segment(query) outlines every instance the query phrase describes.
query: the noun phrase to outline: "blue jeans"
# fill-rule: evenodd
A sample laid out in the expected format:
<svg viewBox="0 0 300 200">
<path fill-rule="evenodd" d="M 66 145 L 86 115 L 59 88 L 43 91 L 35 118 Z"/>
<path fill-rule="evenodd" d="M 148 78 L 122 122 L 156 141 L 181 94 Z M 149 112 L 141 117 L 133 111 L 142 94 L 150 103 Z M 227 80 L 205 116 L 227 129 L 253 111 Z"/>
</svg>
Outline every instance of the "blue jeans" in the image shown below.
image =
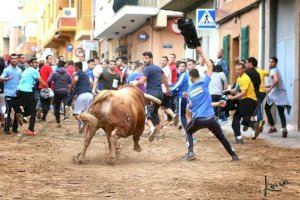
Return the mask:
<svg viewBox="0 0 300 200">
<path fill-rule="evenodd" d="M 262 105 L 263 102 L 266 96 L 266 93 L 263 93 L 261 91 L 257 97 L 257 102 L 258 104 L 253 114 L 253 116 L 256 116 L 257 114 L 257 121 L 259 121 L 263 120 Z"/>
</svg>

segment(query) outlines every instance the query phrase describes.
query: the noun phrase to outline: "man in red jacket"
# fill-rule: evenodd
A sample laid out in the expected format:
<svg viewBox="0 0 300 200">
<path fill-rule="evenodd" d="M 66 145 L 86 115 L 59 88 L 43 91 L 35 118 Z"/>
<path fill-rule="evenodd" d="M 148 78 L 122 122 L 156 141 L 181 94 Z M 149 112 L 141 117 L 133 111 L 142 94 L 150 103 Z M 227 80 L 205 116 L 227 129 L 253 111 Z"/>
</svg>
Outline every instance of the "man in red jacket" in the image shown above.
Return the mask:
<svg viewBox="0 0 300 200">
<path fill-rule="evenodd" d="M 172 77 L 172 81 L 171 81 L 174 86 L 177 82 L 177 76 L 178 76 L 177 72 L 176 59 L 176 55 L 173 53 L 169 55 L 169 66 L 171 71 Z"/>
<path fill-rule="evenodd" d="M 53 56 L 49 55 L 46 58 L 46 62 L 40 69 L 40 75 L 42 80 L 46 83 L 47 87 L 49 87 L 48 82 L 48 80 L 50 76 L 52 73 L 52 67 L 51 67 L 53 63 Z M 38 119 L 40 115 L 40 112 L 42 112 L 42 121 L 46 121 L 46 117 L 48 113 L 49 109 L 50 111 L 51 98 L 46 98 L 48 99 L 42 98 L 40 95 L 41 107 L 42 110 L 39 110 L 38 113 Z M 43 88 L 41 84 L 39 86 L 39 90 L 42 90 Z"/>
</svg>

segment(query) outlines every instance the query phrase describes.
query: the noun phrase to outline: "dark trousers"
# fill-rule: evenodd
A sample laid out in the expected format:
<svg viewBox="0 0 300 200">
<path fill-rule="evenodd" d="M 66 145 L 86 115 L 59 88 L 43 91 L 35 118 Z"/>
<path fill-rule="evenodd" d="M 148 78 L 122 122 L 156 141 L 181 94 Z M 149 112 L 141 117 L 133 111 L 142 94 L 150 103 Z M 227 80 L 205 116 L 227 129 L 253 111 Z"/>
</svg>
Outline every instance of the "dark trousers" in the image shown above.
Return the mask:
<svg viewBox="0 0 300 200">
<path fill-rule="evenodd" d="M 280 119 L 282 128 L 286 128 L 286 118 L 284 112 L 285 107 L 283 106 L 276 105 L 278 106 L 276 106 L 277 108 Z M 274 104 L 270 105 L 269 106 L 266 102 L 265 107 L 265 109 L 268 120 L 270 125 L 272 126 L 276 125 L 275 124 L 274 120 L 272 116 L 271 109 L 273 105 Z"/>
<path fill-rule="evenodd" d="M 16 115 L 17 113 L 21 113 L 20 104 L 19 106 L 17 97 L 11 97 L 7 96 L 5 97 L 6 107 L 6 111 L 7 117 L 5 118 L 5 122 L 4 131 L 9 133 L 11 120 L 10 116 L 12 109 L 14 109 L 15 115 L 14 114 L 13 127 L 13 131 L 17 131 L 18 127 L 17 119 Z"/>
<path fill-rule="evenodd" d="M 226 120 L 227 118 L 225 112 L 225 110 L 223 108 L 219 107 L 214 107 L 215 115 L 217 117 L 222 120 Z M 218 102 L 222 99 L 222 95 L 211 95 L 212 101 L 213 102 Z"/>
<path fill-rule="evenodd" d="M 36 100 L 34 92 L 28 92 L 18 91 L 18 98 L 21 106 L 22 105 L 24 108 L 24 116 L 30 116 L 29 125 L 28 131 L 29 130 L 34 132 L 35 123 L 36 119 Z"/>
<path fill-rule="evenodd" d="M 257 121 L 259 121 L 263 120 L 262 105 L 263 102 L 266 96 L 266 93 L 262 92 L 259 92 L 258 97 L 257 95 L 258 103 L 258 104 L 253 114 L 253 116 L 256 116 L 257 114 Z"/>
<path fill-rule="evenodd" d="M 40 100 L 42 112 L 43 113 L 42 118 L 43 121 L 46 121 L 46 117 L 50 109 L 51 101 L 53 99 L 49 98 L 45 99 L 41 97 L 40 96 Z"/>
<path fill-rule="evenodd" d="M 183 127 L 184 128 L 185 128 L 187 124 L 186 113 L 187 102 L 187 98 L 183 97 L 178 99 L 179 103 L 178 102 L 179 108 L 179 115 L 181 123 Z"/>
<path fill-rule="evenodd" d="M 253 122 L 251 122 L 251 115 L 252 117 L 254 111 L 257 106 L 257 101 L 254 100 L 249 98 L 244 99 L 240 100 L 239 105 L 233 117 L 232 126 L 232 127 L 234 131 L 235 137 L 240 136 L 241 136 L 240 125 L 241 120 L 243 117 L 243 125 L 254 128 L 253 127 Z"/>
<path fill-rule="evenodd" d="M 224 135 L 222 130 L 221 127 L 217 121 L 216 117 L 211 117 L 209 118 L 200 118 L 192 119 L 188 124 L 186 127 L 187 138 L 189 143 L 188 151 L 191 152 L 193 152 L 193 133 L 194 133 L 199 130 L 205 128 L 209 129 L 222 144 L 226 150 L 231 156 L 235 156 L 236 155 L 233 149 L 228 141 Z"/>
<path fill-rule="evenodd" d="M 64 100 L 67 96 L 69 94 L 65 93 L 55 93 L 53 100 L 54 112 L 54 113 L 56 120 L 57 123 L 60 123 L 60 111 L 61 105 Z"/>
<path fill-rule="evenodd" d="M 154 126 L 159 125 L 160 121 L 159 119 L 158 110 L 160 106 L 161 105 L 159 105 L 155 103 L 150 104 L 152 105 L 147 106 L 147 116 L 146 116 L 148 120 L 151 120 Z M 161 93 L 151 94 L 149 94 L 157 98 L 162 101 L 164 97 L 162 91 Z"/>
</svg>

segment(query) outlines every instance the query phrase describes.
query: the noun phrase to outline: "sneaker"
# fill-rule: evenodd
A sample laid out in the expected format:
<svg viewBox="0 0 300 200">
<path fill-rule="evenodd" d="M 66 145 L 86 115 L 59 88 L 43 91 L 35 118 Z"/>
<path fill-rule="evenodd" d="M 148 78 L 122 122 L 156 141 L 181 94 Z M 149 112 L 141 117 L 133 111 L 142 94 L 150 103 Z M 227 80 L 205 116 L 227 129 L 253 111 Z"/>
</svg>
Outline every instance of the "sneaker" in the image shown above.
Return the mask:
<svg viewBox="0 0 300 200">
<path fill-rule="evenodd" d="M 253 135 L 252 140 L 254 140 L 258 137 L 261 132 L 260 131 L 259 123 L 257 122 L 255 122 L 253 126 L 254 132 L 254 137 Z"/>
<path fill-rule="evenodd" d="M 247 131 L 249 127 L 245 125 L 243 127 L 243 131 L 246 132 Z"/>
<path fill-rule="evenodd" d="M 179 117 L 180 116 L 176 115 L 173 117 L 173 122 L 174 126 L 177 126 L 179 121 Z"/>
<path fill-rule="evenodd" d="M 65 117 L 67 120 L 70 116 L 70 107 L 69 106 L 65 106 Z"/>
<path fill-rule="evenodd" d="M 238 144 L 244 144 L 243 138 L 239 139 L 236 138 L 235 143 Z"/>
<path fill-rule="evenodd" d="M 238 161 L 239 159 L 240 158 L 236 155 L 235 155 L 233 156 L 232 157 L 232 161 Z"/>
<path fill-rule="evenodd" d="M 22 114 L 20 113 L 16 113 L 16 118 L 18 125 L 22 126 L 23 124 Z"/>
<path fill-rule="evenodd" d="M 61 128 L 61 123 L 57 123 L 57 128 Z"/>
<path fill-rule="evenodd" d="M 196 159 L 196 156 L 194 152 L 188 152 L 190 153 L 186 153 L 181 159 L 182 160 L 191 161 Z"/>
<path fill-rule="evenodd" d="M 278 130 L 274 127 L 271 127 L 268 132 L 270 134 L 278 132 L 276 131 Z"/>
<path fill-rule="evenodd" d="M 26 134 L 29 136 L 36 136 L 37 135 L 36 132 L 30 131 L 31 130 L 26 130 Z"/>
<path fill-rule="evenodd" d="M 286 128 L 285 127 L 282 131 L 282 138 L 287 138 L 287 136 L 288 132 Z"/>
<path fill-rule="evenodd" d="M 149 142 L 153 142 L 153 141 L 155 138 L 155 136 L 158 132 L 159 131 L 157 127 L 154 128 L 154 129 L 150 131 L 149 138 Z"/>
</svg>

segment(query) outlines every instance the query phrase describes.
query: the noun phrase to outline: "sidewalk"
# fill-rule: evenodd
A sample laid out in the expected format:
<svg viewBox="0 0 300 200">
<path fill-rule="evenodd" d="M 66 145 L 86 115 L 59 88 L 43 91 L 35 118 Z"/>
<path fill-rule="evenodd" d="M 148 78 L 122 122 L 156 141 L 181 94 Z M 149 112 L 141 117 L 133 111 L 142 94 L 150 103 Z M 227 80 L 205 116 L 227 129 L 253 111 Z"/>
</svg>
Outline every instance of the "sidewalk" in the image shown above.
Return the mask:
<svg viewBox="0 0 300 200">
<path fill-rule="evenodd" d="M 269 128 L 268 124 L 264 126 L 264 131 L 259 135 L 257 139 L 261 139 L 265 140 L 270 143 L 280 147 L 291 148 L 300 148 L 300 132 L 296 131 L 292 131 L 288 130 L 288 137 L 286 138 L 282 138 L 281 135 L 281 129 L 280 125 L 276 126 L 276 127 L 278 131 L 277 133 L 269 134 L 267 132 Z M 231 127 L 232 120 L 230 119 L 229 119 L 227 124 L 223 125 L 222 128 L 226 134 L 233 134 L 233 131 Z M 241 132 L 244 138 L 245 137 L 251 137 L 252 133 L 253 135 L 253 130 L 250 128 L 245 132 L 242 131 L 242 127 L 243 127 L 241 124 Z"/>
</svg>

